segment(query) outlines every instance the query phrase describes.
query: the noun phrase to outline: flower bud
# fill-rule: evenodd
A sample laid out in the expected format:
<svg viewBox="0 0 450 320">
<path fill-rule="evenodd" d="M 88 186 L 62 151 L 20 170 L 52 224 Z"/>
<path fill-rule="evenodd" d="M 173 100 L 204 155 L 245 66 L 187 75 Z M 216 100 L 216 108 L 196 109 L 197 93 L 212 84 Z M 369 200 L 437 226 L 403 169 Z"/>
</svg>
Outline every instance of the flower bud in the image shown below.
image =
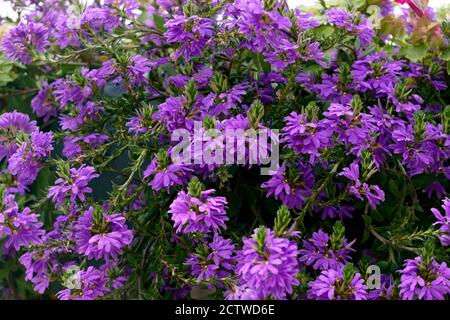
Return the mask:
<svg viewBox="0 0 450 320">
<path fill-rule="evenodd" d="M 282 205 L 278 210 L 274 225 L 274 231 L 276 236 L 282 236 L 284 232 L 289 225 L 291 220 L 291 216 L 288 208 L 284 205 Z"/>
</svg>

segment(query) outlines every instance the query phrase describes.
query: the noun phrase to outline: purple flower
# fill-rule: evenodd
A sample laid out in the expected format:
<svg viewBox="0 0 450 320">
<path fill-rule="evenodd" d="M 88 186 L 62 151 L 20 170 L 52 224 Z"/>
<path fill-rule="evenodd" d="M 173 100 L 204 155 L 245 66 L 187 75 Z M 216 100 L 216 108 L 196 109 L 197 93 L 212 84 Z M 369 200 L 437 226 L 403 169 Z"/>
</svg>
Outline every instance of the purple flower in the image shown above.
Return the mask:
<svg viewBox="0 0 450 320">
<path fill-rule="evenodd" d="M 255 290 L 265 298 L 272 297 L 276 299 L 285 299 L 287 294 L 293 293 L 293 286 L 300 284 L 296 277 L 299 270 L 299 265 L 297 260 L 298 250 L 296 243 L 285 238 L 281 238 L 275 237 L 274 232 L 269 229 L 255 229 L 253 236 L 250 238 L 244 238 L 242 250 L 238 253 L 237 262 L 237 272 L 242 282 L 251 289 Z"/>
<path fill-rule="evenodd" d="M 318 122 L 309 122 L 305 114 L 298 114 L 293 112 L 285 118 L 286 124 L 282 131 L 284 132 L 282 142 L 284 142 L 298 154 L 309 154 L 314 157 L 319 157 L 322 150 L 331 145 L 331 134 L 329 131 L 319 128 Z"/>
<path fill-rule="evenodd" d="M 25 114 L 15 111 L 11 112 L 0 114 L 0 161 L 4 158 L 8 158 L 15 153 L 18 148 L 17 140 L 16 139 L 19 133 L 26 133 L 28 134 L 38 130 L 36 121 L 30 121 L 29 116 Z"/>
<path fill-rule="evenodd" d="M 135 55 L 130 58 L 128 67 L 127 72 L 128 79 L 131 85 L 139 86 L 149 81 L 143 76 L 147 73 L 150 72 L 153 65 L 147 58 L 141 55 Z"/>
<path fill-rule="evenodd" d="M 119 68 L 114 60 L 106 60 L 99 69 L 88 70 L 87 68 L 82 68 L 82 75 L 96 86 L 102 88 L 106 86 L 108 79 L 115 83 L 119 82 L 120 77 L 117 77 L 118 73 L 117 69 Z"/>
<path fill-rule="evenodd" d="M 294 64 L 300 57 L 299 52 L 299 46 L 291 44 L 288 40 L 283 39 L 281 43 L 276 50 L 264 53 L 266 57 L 265 61 L 271 64 L 276 71 L 281 71 L 291 64 Z"/>
<path fill-rule="evenodd" d="M 239 285 L 234 285 L 231 289 L 225 292 L 225 299 L 230 300 L 262 300 L 265 298 L 261 293 L 260 291 L 251 288 L 246 284 L 237 284 Z"/>
<path fill-rule="evenodd" d="M 310 288 L 307 294 L 309 299 L 322 300 L 367 300 L 368 296 L 367 292 L 367 288 L 359 273 L 354 274 L 351 278 L 344 282 L 344 277 L 342 269 L 337 270 L 329 269 L 321 272 L 320 276 L 315 280 L 308 283 Z"/>
<path fill-rule="evenodd" d="M 111 257 L 115 261 L 123 252 L 124 248 L 131 244 L 133 237 L 133 232 L 127 228 L 125 217 L 121 214 L 108 214 L 100 208 L 96 208 L 90 207 L 78 220 L 75 225 L 75 236 L 78 253 L 85 255 L 90 259 L 94 259 L 98 260 L 102 258 L 108 261 Z"/>
<path fill-rule="evenodd" d="M 86 105 L 81 105 L 81 104 L 74 108 L 74 113 L 78 114 L 75 116 L 62 115 L 59 122 L 62 130 L 76 130 L 80 128 L 82 124 L 89 121 L 93 121 L 97 119 L 100 113 L 103 109 L 103 107 L 96 106 L 94 102 L 90 101 L 85 104 Z"/>
<path fill-rule="evenodd" d="M 39 215 L 31 213 L 31 210 L 27 207 L 22 211 L 20 211 L 18 205 L 14 199 L 14 195 L 10 194 L 10 195 L 5 196 L 2 210 L 0 213 L 0 238 L 6 235 L 6 240 L 4 244 L 6 251 L 18 251 L 22 246 L 37 245 L 43 243 L 41 238 L 45 233 L 45 231 L 40 229 L 43 225 L 43 223 L 38 221 Z"/>
<path fill-rule="evenodd" d="M 75 202 L 77 198 L 81 201 L 86 201 L 85 193 L 91 193 L 92 189 L 88 185 L 91 180 L 99 176 L 95 171 L 94 167 L 82 165 L 80 168 L 74 168 L 70 169 L 70 177 L 63 177 L 59 178 L 55 181 L 55 185 L 49 188 L 48 198 L 52 198 L 53 201 L 60 207 L 64 202 L 64 200 L 67 196 L 69 198 L 71 203 Z"/>
<path fill-rule="evenodd" d="M 175 199 L 170 206 L 169 212 L 174 223 L 174 227 L 177 233 L 190 233 L 201 232 L 206 233 L 210 231 L 217 232 L 221 228 L 227 229 L 225 223 L 229 219 L 226 213 L 227 203 L 226 199 L 223 197 L 216 197 L 210 196 L 215 192 L 214 188 L 209 190 L 202 191 L 198 194 L 192 195 L 184 191 L 180 191 Z"/>
<path fill-rule="evenodd" d="M 359 39 L 362 46 L 366 47 L 372 42 L 372 38 L 376 35 L 369 21 L 363 16 L 359 18 L 359 21 L 354 21 L 356 16 L 350 12 L 340 8 L 332 8 L 326 12 L 329 22 L 337 27 L 344 29 L 357 35 Z"/>
<path fill-rule="evenodd" d="M 194 127 L 193 119 L 195 116 L 197 109 L 195 108 L 190 109 L 186 107 L 186 99 L 183 97 L 168 97 L 166 101 L 158 106 L 159 110 L 153 113 L 152 120 L 159 121 L 170 131 L 181 128 L 190 130 Z"/>
<path fill-rule="evenodd" d="M 353 27 L 352 20 L 352 14 L 344 9 L 338 8 L 332 8 L 326 12 L 327 17 L 330 23 L 340 28 L 350 29 Z"/>
<path fill-rule="evenodd" d="M 208 41 L 211 37 L 213 32 L 213 24 L 212 20 L 194 15 L 186 18 L 184 15 L 175 14 L 173 18 L 164 23 L 167 30 L 164 35 L 168 43 L 174 43 L 181 44 L 180 48 L 174 53 L 174 59 L 178 59 L 182 55 L 184 55 L 186 61 L 190 60 L 191 56 L 196 57 L 201 56 L 203 51 L 205 48 Z"/>
<path fill-rule="evenodd" d="M 25 22 L 21 21 L 18 26 L 13 28 L 3 37 L 1 50 L 4 52 L 7 57 L 13 60 L 18 60 L 24 64 L 28 64 L 32 63 L 32 50 L 35 50 L 39 52 L 44 52 L 49 45 L 48 36 L 49 36 L 47 28 L 43 24 L 30 21 Z"/>
<path fill-rule="evenodd" d="M 349 166 L 351 167 L 344 168 L 340 174 L 338 175 L 346 177 L 348 179 L 355 182 L 359 181 L 359 167 L 358 163 L 354 162 Z"/>
<path fill-rule="evenodd" d="M 144 116 L 142 113 L 138 113 L 137 115 L 131 118 L 130 119 L 126 124 L 128 128 L 128 132 L 134 134 L 135 139 L 136 138 L 141 134 L 145 134 L 148 130 L 149 128 L 146 127 L 144 123 Z"/>
<path fill-rule="evenodd" d="M 52 270 L 49 270 L 49 266 L 53 264 L 50 258 L 49 250 L 42 250 L 40 251 L 29 251 L 24 254 L 19 258 L 19 262 L 25 267 L 25 279 L 31 282 L 33 286 L 34 290 L 41 294 L 45 292 L 49 285 Z"/>
<path fill-rule="evenodd" d="M 133 12 L 137 10 L 140 6 L 139 1 L 133 0 L 105 0 L 105 4 L 116 7 L 118 7 L 126 12 L 127 16 L 133 16 L 134 14 Z"/>
<path fill-rule="evenodd" d="M 295 23 L 298 28 L 302 31 L 306 31 L 306 30 L 320 26 L 320 22 L 314 18 L 314 14 L 309 12 L 303 12 L 302 13 L 300 9 L 295 9 L 295 15 L 296 19 Z"/>
<path fill-rule="evenodd" d="M 56 101 L 60 103 L 61 108 L 65 106 L 70 102 L 72 102 L 77 105 L 84 103 L 88 97 L 92 94 L 91 88 L 87 87 L 82 88 L 71 81 L 62 79 L 59 79 L 53 83 L 54 91 L 53 89 L 53 94 L 55 97 Z"/>
<path fill-rule="evenodd" d="M 438 182 L 439 181 L 435 181 L 423 189 L 423 192 L 426 192 L 429 199 L 431 199 L 433 195 L 434 193 L 436 197 L 436 198 L 441 199 L 443 195 L 446 195 L 447 193 L 443 185 Z"/>
<path fill-rule="evenodd" d="M 44 122 L 46 122 L 52 117 L 56 117 L 58 113 L 58 106 L 56 106 L 53 100 L 53 96 L 51 90 L 51 86 L 48 85 L 48 83 L 44 83 L 42 87 L 39 91 L 37 95 L 32 99 L 31 104 L 33 110 L 37 116 L 43 118 Z"/>
<path fill-rule="evenodd" d="M 78 47 L 80 46 L 80 40 L 81 24 L 80 20 L 78 16 L 70 15 L 60 15 L 56 21 L 54 32 L 53 34 L 56 40 L 57 45 L 62 49 L 63 49 L 69 46 Z"/>
<path fill-rule="evenodd" d="M 81 25 L 87 25 L 96 31 L 100 31 L 103 29 L 108 32 L 110 32 L 120 25 L 120 21 L 117 15 L 111 9 L 107 8 L 100 8 L 92 5 L 87 7 L 81 17 Z"/>
<path fill-rule="evenodd" d="M 152 180 L 147 184 L 152 187 L 152 189 L 156 191 L 160 190 L 164 188 L 168 191 L 173 187 L 180 185 L 187 184 L 191 175 L 192 169 L 187 166 L 180 164 L 167 164 L 166 155 L 163 160 L 161 156 L 159 158 L 155 157 L 144 172 L 144 180 L 152 176 Z"/>
<path fill-rule="evenodd" d="M 9 159 L 8 164 L 8 169 L 10 173 L 16 177 L 20 185 L 26 186 L 32 184 L 36 178 L 41 167 L 40 160 L 45 157 L 48 157 L 53 149 L 52 142 L 53 144 L 53 135 L 51 132 L 45 133 L 38 131 L 34 131 L 29 138 L 24 142 L 21 145 Z"/>
<path fill-rule="evenodd" d="M 401 61 L 388 61 L 388 55 L 383 52 L 378 53 L 372 53 L 357 61 L 352 66 L 352 70 L 353 86 L 356 91 L 360 92 L 373 91 L 378 97 L 387 95 L 394 91 L 399 76 L 403 66 Z"/>
<path fill-rule="evenodd" d="M 278 12 L 278 10 L 269 11 L 264 9 L 264 1 L 258 0 L 241 0 L 235 2 L 230 8 L 230 17 L 233 17 L 228 27 L 231 28 L 237 25 L 238 31 L 244 35 L 247 40 L 243 43 L 251 49 L 258 52 L 268 51 L 269 48 L 277 48 L 282 44 L 282 40 L 287 38 L 286 34 L 282 31 L 287 31 L 291 28 L 291 23 L 288 17 L 284 16 Z"/>
<path fill-rule="evenodd" d="M 385 199 L 385 195 L 384 191 L 380 189 L 381 188 L 377 185 L 369 185 L 363 182 L 363 186 L 364 194 L 366 197 L 370 206 L 373 208 L 377 207 L 379 203 L 383 202 Z"/>
<path fill-rule="evenodd" d="M 294 208 L 298 209 L 302 208 L 304 200 L 312 193 L 312 188 L 314 184 L 314 177 L 312 168 L 307 165 L 299 164 L 298 168 L 287 169 L 284 163 L 275 173 L 271 179 L 261 185 L 261 188 L 267 189 L 267 197 L 274 196 L 275 199 L 279 199 L 290 209 Z M 290 170 L 292 170 L 293 174 L 289 174 Z M 289 179 L 291 175 L 294 179 Z"/>
<path fill-rule="evenodd" d="M 343 239 L 338 246 L 334 244 L 329 235 L 321 230 L 314 232 L 312 236 L 309 240 L 303 240 L 303 246 L 304 248 L 299 251 L 300 255 L 299 261 L 303 262 L 307 265 L 312 266 L 313 269 L 318 270 L 316 269 L 325 270 L 332 269 L 339 270 L 351 259 L 349 255 L 351 248 L 351 244 L 348 244 L 346 239 Z"/>
<path fill-rule="evenodd" d="M 64 138 L 64 145 L 62 153 L 64 156 L 70 159 L 73 159 L 81 153 L 83 146 L 83 150 L 94 150 L 100 145 L 106 142 L 110 137 L 104 134 L 95 133 L 91 133 L 86 136 L 82 137 L 76 137 L 72 135 L 69 135 Z"/>
<path fill-rule="evenodd" d="M 379 203 L 383 202 L 385 198 L 385 194 L 383 190 L 377 185 L 368 185 L 366 182 L 362 183 L 359 179 L 359 166 L 355 161 L 348 168 L 344 168 L 340 175 L 345 177 L 354 183 L 348 187 L 351 194 L 362 200 L 363 200 L 362 195 L 365 195 L 369 204 L 372 208 L 376 208 Z"/>
<path fill-rule="evenodd" d="M 313 84 L 308 84 L 308 89 L 313 92 L 317 92 L 322 100 L 326 101 L 329 100 L 335 103 L 345 104 L 350 102 L 353 96 L 352 94 L 353 92 L 350 85 L 349 80 L 344 81 L 341 75 L 343 70 L 347 70 L 342 67 L 333 70 L 333 72 L 331 75 L 323 74 L 321 83 Z M 304 82 L 302 78 L 297 77 L 297 81 Z M 308 79 L 309 82 L 312 82 L 311 79 Z"/>
<path fill-rule="evenodd" d="M 432 258 L 428 265 L 422 256 L 418 256 L 414 259 L 407 259 L 402 270 L 398 271 L 401 273 L 400 286 L 399 284 L 401 298 L 405 300 L 412 300 L 416 298 L 420 300 L 444 300 L 446 295 L 450 293 L 450 270 L 445 262 L 439 263 Z"/>
<path fill-rule="evenodd" d="M 441 244 L 444 246 L 450 246 L 450 200 L 447 198 L 443 200 L 443 204 L 441 207 L 444 209 L 445 215 L 441 214 L 438 209 L 434 208 L 430 209 L 433 213 L 437 220 L 434 224 L 435 225 L 440 225 L 440 236 L 439 236 Z"/>
<path fill-rule="evenodd" d="M 359 113 L 353 112 L 352 108 L 350 104 L 344 105 L 333 103 L 329 107 L 327 111 L 322 114 L 327 118 L 322 120 L 321 121 L 321 126 L 334 133 L 337 134 L 336 141 L 339 142 L 344 143 L 351 153 L 358 155 L 363 149 L 367 149 L 374 138 L 371 134 L 377 132 L 378 128 L 372 125 L 373 117 L 369 114 Z"/>
<path fill-rule="evenodd" d="M 186 264 L 191 266 L 191 274 L 197 277 L 198 281 L 204 280 L 207 281 L 213 278 L 215 282 L 220 282 L 220 279 L 225 278 L 231 275 L 231 271 L 234 267 L 233 265 L 235 261 L 234 256 L 235 245 L 229 239 L 225 239 L 219 235 L 215 234 L 212 242 L 210 242 L 205 250 L 206 252 L 205 256 L 201 256 L 197 254 L 190 254 L 190 255 L 185 263 Z"/>
<path fill-rule="evenodd" d="M 91 266 L 85 270 L 81 270 L 75 273 L 72 277 L 76 277 L 77 281 L 76 281 L 81 287 L 70 289 L 66 289 L 59 291 L 56 295 L 58 299 L 63 300 L 92 300 L 103 296 L 111 290 L 107 287 L 108 279 L 105 273 Z"/>
<path fill-rule="evenodd" d="M 394 277 L 391 275 L 388 276 L 383 274 L 381 276 L 380 282 L 380 287 L 375 289 L 368 292 L 368 300 L 389 299 L 393 296 L 394 291 L 395 287 Z"/>
<path fill-rule="evenodd" d="M 78 145 L 79 138 L 75 137 L 71 135 L 69 135 L 64 138 L 64 142 L 62 154 L 66 157 L 70 159 L 74 158 L 76 156 L 81 153 L 81 148 L 79 144 Z"/>
</svg>

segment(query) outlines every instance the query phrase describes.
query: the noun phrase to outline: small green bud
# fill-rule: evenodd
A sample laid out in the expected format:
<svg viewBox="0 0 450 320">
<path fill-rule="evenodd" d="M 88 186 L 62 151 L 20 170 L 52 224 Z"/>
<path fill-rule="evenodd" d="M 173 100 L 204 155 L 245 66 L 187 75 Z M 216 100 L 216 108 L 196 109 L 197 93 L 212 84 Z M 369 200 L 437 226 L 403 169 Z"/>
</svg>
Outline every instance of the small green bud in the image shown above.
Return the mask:
<svg viewBox="0 0 450 320">
<path fill-rule="evenodd" d="M 319 108 L 314 101 L 312 101 L 305 107 L 305 111 L 308 121 L 313 121 L 317 120 L 318 112 L 319 112 Z"/>
<path fill-rule="evenodd" d="M 57 175 L 67 181 L 69 181 L 71 180 L 70 167 L 68 163 L 64 161 L 61 160 L 57 162 Z"/>
<path fill-rule="evenodd" d="M 356 93 L 350 102 L 351 108 L 352 106 L 352 110 L 354 114 L 354 115 L 358 115 L 361 111 L 363 107 L 363 103 L 359 95 L 357 94 Z"/>
<path fill-rule="evenodd" d="M 197 255 L 206 259 L 209 253 L 209 249 L 206 243 L 205 243 L 198 245 L 196 248 L 196 253 Z"/>
<path fill-rule="evenodd" d="M 99 227 L 101 227 L 102 226 L 104 222 L 103 215 L 103 209 L 101 206 L 97 205 L 94 206 L 93 215 L 93 220 L 95 225 Z"/>
<path fill-rule="evenodd" d="M 220 72 L 216 72 L 213 77 L 210 83 L 210 86 L 212 90 L 216 93 L 219 93 L 227 91 L 228 87 L 227 78 L 223 77 L 223 76 Z"/>
<path fill-rule="evenodd" d="M 207 116 L 206 116 L 203 121 L 203 125 L 206 130 L 216 129 L 216 120 L 214 118 Z"/>
<path fill-rule="evenodd" d="M 450 134 L 450 105 L 447 105 L 444 109 L 442 113 L 442 124 L 444 133 L 449 134 Z"/>
<path fill-rule="evenodd" d="M 259 227 L 254 239 L 255 239 L 257 245 L 257 249 L 260 253 L 264 253 L 266 245 L 266 228 L 265 226 L 261 226 Z"/>
<path fill-rule="evenodd" d="M 64 286 L 69 289 L 80 289 L 82 284 L 81 285 L 81 280 L 79 275 L 79 271 L 80 271 L 79 267 L 77 266 L 72 265 L 65 270 L 61 277 L 61 281 L 63 285 Z"/>
<path fill-rule="evenodd" d="M 81 73 L 81 69 L 75 69 L 72 74 L 71 78 L 74 83 L 79 86 L 82 87 L 86 85 L 87 85 L 87 80 Z"/>
<path fill-rule="evenodd" d="M 288 208 L 284 205 L 282 205 L 278 210 L 274 225 L 274 231 L 276 236 L 282 236 L 284 232 L 289 225 L 291 220 L 291 216 Z"/>
<path fill-rule="evenodd" d="M 24 142 L 25 142 L 29 140 L 29 134 L 26 133 L 22 131 L 20 131 L 16 133 L 15 139 L 18 145 L 20 145 Z"/>
<path fill-rule="evenodd" d="M 369 179 L 373 174 L 377 172 L 377 169 L 375 165 L 375 161 L 372 159 L 372 155 L 371 154 L 368 150 L 364 149 L 361 151 L 362 167 L 362 180 L 365 181 Z"/>
<path fill-rule="evenodd" d="M 0 212 L 2 212 L 3 208 L 4 196 L 5 198 L 6 190 L 6 185 L 4 184 L 0 184 Z"/>
<path fill-rule="evenodd" d="M 351 83 L 352 79 L 351 75 L 351 71 L 350 66 L 346 63 L 344 62 L 343 61 L 339 67 L 339 74 L 338 72 L 339 79 L 342 84 L 347 84 Z"/>
<path fill-rule="evenodd" d="M 411 91 L 410 87 L 407 82 L 403 80 L 403 81 L 398 82 L 395 88 L 395 94 L 396 98 L 400 101 L 406 101 L 407 97 L 411 94 L 412 90 Z"/>
<path fill-rule="evenodd" d="M 264 9 L 268 11 L 269 11 L 273 10 L 276 3 L 276 0 L 264 0 Z"/>
<path fill-rule="evenodd" d="M 343 281 L 344 285 L 346 285 L 350 283 L 353 280 L 354 276 L 357 272 L 357 271 L 352 263 L 349 263 L 345 265 L 343 271 Z"/>
<path fill-rule="evenodd" d="M 248 114 L 249 120 L 253 128 L 257 128 L 260 121 L 263 118 L 264 114 L 264 106 L 259 100 L 255 100 L 248 111 Z"/>
<path fill-rule="evenodd" d="M 341 221 L 336 221 L 333 227 L 333 231 L 330 240 L 331 244 L 331 248 L 335 251 L 339 250 L 342 246 L 345 238 L 345 228 Z"/>
<path fill-rule="evenodd" d="M 185 96 L 187 100 L 187 104 L 189 108 L 190 107 L 195 103 L 196 99 L 198 93 L 195 81 L 193 80 L 189 80 L 189 81 L 185 88 Z"/>
<path fill-rule="evenodd" d="M 424 261 L 426 265 L 426 269 L 428 269 L 428 265 L 429 267 L 434 256 L 434 251 L 435 249 L 432 241 L 430 239 L 426 241 L 422 249 L 422 253 L 423 261 Z"/>
<path fill-rule="evenodd" d="M 192 196 L 198 198 L 202 197 L 201 196 L 201 192 L 204 190 L 204 186 L 198 178 L 194 177 L 190 182 L 188 186 L 188 193 Z"/>
<path fill-rule="evenodd" d="M 183 6 L 183 12 L 186 17 L 189 17 L 195 15 L 197 12 L 197 8 L 193 2 L 189 1 Z"/>
<path fill-rule="evenodd" d="M 170 162 L 169 160 L 169 156 L 167 150 L 161 149 L 160 149 L 156 155 L 158 163 L 159 166 L 163 168 L 167 167 L 168 166 Z"/>
<path fill-rule="evenodd" d="M 422 111 L 418 111 L 415 116 L 414 119 L 414 135 L 416 139 L 416 140 L 421 141 L 423 137 L 425 132 L 426 120 L 426 114 Z"/>
</svg>

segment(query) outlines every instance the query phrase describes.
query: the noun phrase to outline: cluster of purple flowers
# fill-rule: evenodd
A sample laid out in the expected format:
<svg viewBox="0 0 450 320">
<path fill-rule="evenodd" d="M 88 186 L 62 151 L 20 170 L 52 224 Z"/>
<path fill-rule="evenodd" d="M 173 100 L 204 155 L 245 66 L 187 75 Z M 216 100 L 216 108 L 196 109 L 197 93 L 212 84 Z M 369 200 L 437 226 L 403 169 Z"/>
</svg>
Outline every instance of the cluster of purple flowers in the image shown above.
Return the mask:
<svg viewBox="0 0 450 320">
<path fill-rule="evenodd" d="M 375 33 L 367 7 L 348 2 L 345 7 L 327 6 L 318 13 L 290 9 L 284 0 L 155 1 L 145 6 L 137 0 L 105 0 L 81 7 L 73 1 L 27 1 L 31 9 L 2 38 L 0 48 L 16 73 L 21 73 L 19 80 L 4 86 L 9 109 L 9 89 L 19 86 L 10 96 L 32 93 L 29 115 L 15 111 L 0 114 L 0 244 L 5 255 L 16 256 L 25 270 L 25 278 L 40 295 L 50 290 L 58 299 L 91 299 L 133 297 L 184 298 L 199 288 L 227 299 L 281 299 L 354 300 L 398 298 L 405 299 L 446 299 L 450 293 L 450 269 L 440 260 L 450 243 L 450 199 L 443 200 L 443 211 L 432 209 L 436 222 L 420 231 L 417 224 L 430 223 L 429 203 L 422 202 L 427 192 L 430 203 L 448 194 L 450 174 L 450 108 L 445 105 L 449 38 L 429 10 L 414 6 L 415 15 L 404 16 L 402 40 L 397 42 L 388 22 L 398 18 L 389 0 L 380 0 L 382 27 Z M 254 142 L 246 130 L 268 130 L 281 151 L 278 166 L 265 178 L 252 175 L 264 163 L 254 153 L 240 150 Z M 396 273 L 383 270 L 380 287 L 371 291 L 364 264 L 372 253 L 392 266 L 405 263 Z M 176 162 L 178 128 L 197 137 L 185 145 L 198 162 Z M 434 239 L 440 255 L 425 254 L 406 260 L 429 238 Z M 365 234 L 351 233 L 355 240 L 347 242 L 345 224 L 362 225 Z M 204 159 L 208 151 L 235 163 L 210 163 Z M 224 140 L 226 130 L 242 132 L 241 141 Z M 65 289 L 53 293 L 52 282 Z M 280 204 L 273 227 L 269 221 Z M 22 91 L 23 83 L 38 84 Z M 280 130 L 279 141 L 271 130 Z"/>
<path fill-rule="evenodd" d="M 31 21 L 27 22 L 21 21 L 18 26 L 13 28 L 2 40 L 2 48 L 6 56 L 13 60 L 17 60 L 25 64 L 30 64 L 32 61 L 32 55 L 39 52 L 44 53 L 46 49 L 50 44 L 48 40 L 49 32 L 45 26 L 41 23 L 35 23 Z"/>
<path fill-rule="evenodd" d="M 316 280 L 309 282 L 308 298 L 318 300 L 367 300 L 367 287 L 364 283 L 364 280 L 359 273 L 354 274 L 354 276 L 349 279 L 344 279 L 344 274 L 342 270 L 329 269 L 322 271 L 320 275 Z"/>
<path fill-rule="evenodd" d="M 338 248 L 333 248 L 329 235 L 321 230 L 313 233 L 312 237 L 308 240 L 303 240 L 303 248 L 299 252 L 301 256 L 299 260 L 314 269 L 326 270 L 331 269 L 340 270 L 350 259 L 349 254 L 351 250 L 349 245 L 345 239 L 341 242 Z"/>
<path fill-rule="evenodd" d="M 304 202 L 307 197 L 311 195 L 313 186 L 315 181 L 312 168 L 309 164 L 304 165 L 300 163 L 295 167 L 287 169 L 285 163 L 273 174 L 271 179 L 261 185 L 262 188 L 267 189 L 267 197 L 272 196 L 276 199 L 280 199 L 284 205 L 285 205 L 289 208 L 302 208 Z M 289 173 L 293 171 L 293 175 Z"/>
<path fill-rule="evenodd" d="M 41 243 L 41 236 L 46 232 L 41 229 L 43 223 L 38 220 L 39 215 L 31 213 L 31 210 L 27 207 L 21 211 L 17 203 L 14 199 L 14 195 L 10 194 L 5 196 L 0 215 L 0 237 L 6 236 L 6 240 L 4 244 L 4 249 L 7 251 L 19 251 L 20 247 L 25 247 L 31 245 L 37 245 Z"/>
<path fill-rule="evenodd" d="M 64 201 L 67 196 L 69 197 L 70 203 L 74 203 L 78 198 L 81 202 L 86 200 L 85 193 L 91 193 L 92 189 L 88 185 L 91 180 L 99 176 L 99 175 L 95 173 L 95 168 L 88 166 L 82 166 L 79 168 L 74 168 L 70 169 L 70 177 L 58 178 L 55 182 L 55 186 L 50 187 L 48 197 L 52 199 L 57 205 L 62 205 Z M 69 180 L 64 179 L 68 178 Z"/>
<path fill-rule="evenodd" d="M 293 293 L 293 287 L 300 284 L 296 276 L 299 271 L 298 252 L 297 244 L 293 241 L 285 238 L 276 237 L 273 231 L 269 229 L 260 228 L 255 230 L 252 237 L 244 239 L 242 248 L 237 257 L 237 272 L 239 275 L 241 283 L 240 285 L 246 288 L 257 292 L 261 298 L 265 298 L 272 297 L 276 299 L 285 299 L 287 294 Z"/>
<path fill-rule="evenodd" d="M 5 113 L 0 116 L 0 130 L 2 133 L 2 139 L 0 146 L 0 159 L 5 158 L 8 165 L 8 172 L 15 178 L 15 186 L 13 189 L 20 192 L 24 192 L 35 180 L 42 166 L 41 162 L 44 158 L 49 157 L 53 148 L 53 134 L 50 132 L 41 132 L 37 126 L 35 121 L 31 121 L 27 115 L 15 111 L 11 113 Z"/>
<path fill-rule="evenodd" d="M 440 225 L 440 240 L 442 245 L 445 246 L 449 246 L 450 244 L 450 201 L 447 197 L 443 202 L 442 208 L 444 209 L 445 215 L 441 214 L 438 209 L 434 208 L 431 209 L 437 220 L 437 222 L 435 222 L 435 225 Z"/>
<path fill-rule="evenodd" d="M 421 255 L 413 259 L 406 259 L 404 267 L 400 272 L 401 274 L 400 293 L 401 299 L 410 300 L 416 299 L 433 300 L 444 300 L 445 296 L 450 292 L 450 269 L 445 262 L 439 263 L 433 258 L 428 263 Z"/>
<path fill-rule="evenodd" d="M 232 271 L 234 270 L 235 258 L 235 246 L 230 239 L 225 239 L 215 233 L 213 240 L 208 245 L 206 253 L 203 256 L 198 254 L 191 254 L 185 263 L 191 266 L 191 274 L 197 278 L 197 281 L 214 279 L 215 281 L 219 281 L 232 275 Z"/>
<path fill-rule="evenodd" d="M 175 16 L 164 24 L 167 29 L 165 36 L 168 43 L 174 43 L 181 44 L 180 48 L 175 52 L 173 58 L 177 59 L 182 55 L 188 62 L 191 57 L 197 57 L 203 54 L 203 52 L 209 41 L 213 33 L 213 21 L 207 18 L 204 18 L 194 15 L 187 17 L 183 15 L 173 15 Z"/>
<path fill-rule="evenodd" d="M 191 194 L 184 191 L 180 191 L 175 199 L 170 206 L 169 212 L 172 216 L 172 220 L 174 221 L 174 227 L 176 232 L 182 232 L 186 233 L 193 232 L 201 232 L 206 233 L 210 231 L 217 232 L 221 228 L 226 228 L 225 222 L 229 219 L 226 213 L 227 200 L 223 197 L 214 197 L 211 195 L 215 192 L 214 188 L 209 190 L 201 191 L 200 194 Z"/>
<path fill-rule="evenodd" d="M 131 244 L 133 237 L 132 231 L 127 228 L 125 217 L 121 214 L 109 214 L 103 211 L 103 209 L 90 207 L 79 218 L 74 226 L 74 236 L 76 243 L 78 253 L 84 255 L 90 259 L 96 259 L 98 260 L 102 258 L 106 260 L 112 259 L 116 260 L 122 253 L 124 248 Z"/>
</svg>

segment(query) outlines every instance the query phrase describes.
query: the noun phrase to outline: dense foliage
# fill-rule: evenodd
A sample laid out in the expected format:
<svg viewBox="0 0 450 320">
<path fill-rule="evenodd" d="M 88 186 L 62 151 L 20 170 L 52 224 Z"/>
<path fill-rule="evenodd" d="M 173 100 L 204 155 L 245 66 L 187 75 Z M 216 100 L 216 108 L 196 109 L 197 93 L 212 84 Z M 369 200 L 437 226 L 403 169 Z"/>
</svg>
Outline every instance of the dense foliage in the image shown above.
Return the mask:
<svg viewBox="0 0 450 320">
<path fill-rule="evenodd" d="M 443 17 L 427 7 L 427 0 L 401 1 L 402 9 L 392 0 L 341 1 L 333 6 L 326 1 L 311 10 L 290 9 L 282 0 L 104 0 L 86 6 L 74 0 L 26 1 L 14 1 L 18 22 L 5 20 L 1 27 L 0 86 L 0 292 L 4 298 L 110 299 L 177 299 L 181 298 L 254 299 L 446 299 L 450 293 L 449 245 L 450 241 L 450 201 L 445 197 L 450 189 L 450 114 L 448 80 L 450 27 Z M 181 129 L 194 134 L 198 122 L 203 124 L 202 132 L 232 129 L 279 130 L 279 164 L 270 176 L 260 174 L 261 163 L 246 155 L 241 163 L 210 163 L 201 159 L 194 163 L 174 162 L 173 153 L 179 141 L 171 135 Z M 201 142 L 211 148 L 224 143 L 218 136 L 206 134 Z M 244 146 L 248 146 L 252 137 L 244 136 Z"/>
</svg>

